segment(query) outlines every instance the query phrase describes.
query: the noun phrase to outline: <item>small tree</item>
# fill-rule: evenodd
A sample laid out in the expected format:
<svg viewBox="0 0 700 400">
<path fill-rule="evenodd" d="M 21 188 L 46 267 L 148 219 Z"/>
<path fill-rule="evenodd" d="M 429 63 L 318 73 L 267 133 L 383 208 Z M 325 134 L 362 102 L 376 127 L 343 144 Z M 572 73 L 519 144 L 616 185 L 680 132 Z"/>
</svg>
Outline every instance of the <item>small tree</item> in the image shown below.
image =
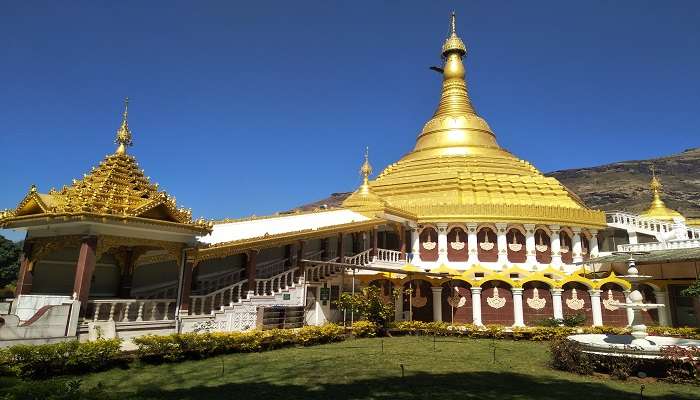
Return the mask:
<svg viewBox="0 0 700 400">
<path fill-rule="evenodd" d="M 700 280 L 697 280 L 691 284 L 688 288 L 687 288 L 680 292 L 682 296 L 691 297 L 700 297 Z"/>
<path fill-rule="evenodd" d="M 0 289 L 16 281 L 19 270 L 19 259 L 21 250 L 18 245 L 0 235 Z"/>
<path fill-rule="evenodd" d="M 382 295 L 382 289 L 375 286 L 369 286 L 354 294 L 344 292 L 336 302 L 337 307 L 344 311 L 353 313 L 374 323 L 381 328 L 385 329 L 394 314 L 396 294 L 393 295 L 394 301 L 386 304 L 385 299 Z"/>
</svg>

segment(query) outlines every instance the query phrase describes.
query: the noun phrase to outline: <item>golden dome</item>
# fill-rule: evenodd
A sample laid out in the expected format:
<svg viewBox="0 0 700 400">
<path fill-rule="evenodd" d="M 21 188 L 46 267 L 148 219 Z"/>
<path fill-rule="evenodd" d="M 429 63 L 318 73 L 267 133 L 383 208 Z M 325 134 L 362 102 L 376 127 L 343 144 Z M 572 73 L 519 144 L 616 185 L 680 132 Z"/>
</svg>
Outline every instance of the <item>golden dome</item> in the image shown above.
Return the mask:
<svg viewBox="0 0 700 400">
<path fill-rule="evenodd" d="M 363 182 L 361 186 L 346 199 L 343 201 L 343 207 L 349 208 L 362 213 L 369 214 L 372 216 L 377 213 L 384 211 L 387 205 L 382 199 L 373 192 L 369 185 L 369 177 L 373 171 L 370 162 L 369 164 L 368 147 L 365 152 L 364 161 L 360 169 L 360 173 L 363 178 Z"/>
<path fill-rule="evenodd" d="M 654 169 L 652 167 L 652 178 L 650 184 L 650 188 L 653 194 L 653 199 L 649 208 L 640 215 L 643 217 L 661 220 L 671 221 L 675 218 L 686 219 L 679 212 L 667 207 L 661 198 L 660 194 L 662 187 L 660 180 L 656 177 Z"/>
<path fill-rule="evenodd" d="M 465 80 L 465 70 L 462 59 L 466 54 L 466 48 L 456 32 L 454 13 L 451 19 L 450 35 L 443 46 L 443 80 L 440 102 L 432 118 L 426 123 L 418 137 L 414 149 L 397 162 L 388 166 L 374 181 L 369 182 L 372 191 L 390 206 L 412 213 L 421 221 L 462 221 L 473 220 L 539 222 L 600 226 L 605 226 L 604 213 L 587 209 L 580 199 L 555 179 L 546 177 L 528 162 L 519 159 L 500 147 L 493 132 L 486 121 L 477 114 L 470 100 Z"/>
</svg>

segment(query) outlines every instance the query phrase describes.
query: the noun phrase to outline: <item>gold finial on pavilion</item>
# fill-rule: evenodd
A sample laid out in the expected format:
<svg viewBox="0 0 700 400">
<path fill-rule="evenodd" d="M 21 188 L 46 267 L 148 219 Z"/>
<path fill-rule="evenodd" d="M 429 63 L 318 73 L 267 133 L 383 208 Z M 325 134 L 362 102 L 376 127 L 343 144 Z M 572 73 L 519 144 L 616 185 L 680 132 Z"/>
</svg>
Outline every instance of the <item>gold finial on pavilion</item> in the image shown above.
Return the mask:
<svg viewBox="0 0 700 400">
<path fill-rule="evenodd" d="M 666 206 L 664 202 L 661 198 L 661 190 L 663 186 L 662 184 L 655 174 L 655 166 L 652 164 L 651 168 L 652 176 L 649 186 L 652 191 L 653 198 L 649 208 L 641 214 L 644 217 L 662 220 L 672 220 L 676 218 L 686 219 L 680 213 Z"/>
<path fill-rule="evenodd" d="M 360 172 L 360 173 L 363 177 L 363 187 L 368 186 L 368 182 L 369 178 L 373 171 L 371 164 L 369 162 L 369 147 L 366 147 L 364 157 L 364 162 L 361 167 Z"/>
<path fill-rule="evenodd" d="M 117 132 L 115 143 L 119 145 L 116 151 L 116 154 L 126 154 L 126 147 L 133 145 L 132 134 L 129 128 L 128 123 L 128 105 L 129 101 L 128 96 L 125 100 L 125 106 L 122 118 L 121 124 Z"/>
</svg>

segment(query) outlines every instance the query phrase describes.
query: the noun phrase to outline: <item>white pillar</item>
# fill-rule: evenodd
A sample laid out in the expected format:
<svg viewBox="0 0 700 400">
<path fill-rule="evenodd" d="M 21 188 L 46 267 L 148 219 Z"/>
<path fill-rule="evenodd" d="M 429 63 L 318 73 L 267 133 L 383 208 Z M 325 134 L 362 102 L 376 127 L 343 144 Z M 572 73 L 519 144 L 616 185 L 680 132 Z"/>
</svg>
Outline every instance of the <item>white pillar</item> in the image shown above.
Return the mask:
<svg viewBox="0 0 700 400">
<path fill-rule="evenodd" d="M 590 258 L 593 258 L 598 257 L 599 252 L 597 235 L 599 231 L 595 230 L 589 230 L 591 237 L 589 241 L 589 252 Z"/>
<path fill-rule="evenodd" d="M 670 326 L 669 320 L 670 311 L 669 307 L 669 303 L 667 299 L 667 292 L 655 291 L 655 299 L 656 303 L 661 304 L 667 305 L 658 309 L 658 317 L 660 326 Z"/>
<path fill-rule="evenodd" d="M 397 297 L 395 300 L 395 321 L 402 321 L 403 319 L 403 287 L 400 287 L 400 289 Z"/>
<path fill-rule="evenodd" d="M 554 288 L 550 290 L 552 295 L 553 307 L 553 317 L 556 319 L 563 319 L 563 310 L 562 297 L 563 289 L 559 288 Z"/>
<path fill-rule="evenodd" d="M 443 289 L 440 285 L 439 287 L 431 287 L 433 298 L 433 321 L 438 322 L 442 322 L 442 298 L 441 294 Z"/>
<path fill-rule="evenodd" d="M 523 224 L 526 231 L 526 240 L 525 244 L 526 248 L 526 256 L 527 258 L 526 263 L 531 266 L 535 266 L 537 264 L 536 257 L 536 243 L 534 234 L 535 230 L 535 224 Z"/>
<path fill-rule="evenodd" d="M 416 264 L 421 262 L 420 257 L 420 232 L 419 228 L 415 226 L 411 226 L 411 231 L 412 253 L 412 258 L 411 263 L 415 265 Z"/>
<path fill-rule="evenodd" d="M 572 243 L 572 250 L 573 262 L 575 263 L 583 261 L 582 251 L 581 234 L 581 227 L 572 227 L 573 234 Z"/>
<path fill-rule="evenodd" d="M 601 326 L 603 325 L 601 305 L 600 297 L 601 293 L 601 290 L 588 290 L 591 299 L 591 303 L 593 322 L 593 326 Z"/>
<path fill-rule="evenodd" d="M 524 327 L 523 301 L 522 300 L 523 288 L 512 288 L 513 301 L 514 313 L 514 327 Z"/>
<path fill-rule="evenodd" d="M 494 225 L 496 225 L 497 235 L 498 263 L 499 268 L 508 263 L 507 252 L 507 239 L 506 235 L 507 229 L 507 224 L 503 223 L 498 223 Z"/>
<path fill-rule="evenodd" d="M 438 264 L 443 263 L 448 264 L 447 251 L 447 245 L 448 247 L 447 238 L 447 231 L 448 223 L 437 223 L 438 237 L 438 243 L 437 241 L 438 249 Z"/>
<path fill-rule="evenodd" d="M 471 287 L 472 297 L 472 304 L 473 320 L 473 324 L 479 326 L 483 325 L 481 317 L 481 295 L 482 287 Z"/>
<path fill-rule="evenodd" d="M 627 322 L 627 326 L 631 326 L 634 318 L 634 312 L 631 308 L 627 308 L 626 311 Z M 632 303 L 629 297 L 629 296 L 631 292 L 628 290 L 624 290 L 623 292 L 625 297 L 625 302 L 628 304 Z"/>
<path fill-rule="evenodd" d="M 629 243 L 630 244 L 638 244 L 637 232 L 633 231 L 628 231 Z"/>
<path fill-rule="evenodd" d="M 478 225 L 475 223 L 467 223 L 466 226 L 467 226 L 468 242 L 467 244 L 468 248 L 468 259 L 467 264 L 470 266 L 478 263 L 478 252 L 477 233 L 477 229 Z"/>
<path fill-rule="evenodd" d="M 549 227 L 551 231 L 550 241 L 551 243 L 552 265 L 559 267 L 562 263 L 561 261 L 560 246 L 560 227 L 557 225 L 552 225 Z"/>
</svg>

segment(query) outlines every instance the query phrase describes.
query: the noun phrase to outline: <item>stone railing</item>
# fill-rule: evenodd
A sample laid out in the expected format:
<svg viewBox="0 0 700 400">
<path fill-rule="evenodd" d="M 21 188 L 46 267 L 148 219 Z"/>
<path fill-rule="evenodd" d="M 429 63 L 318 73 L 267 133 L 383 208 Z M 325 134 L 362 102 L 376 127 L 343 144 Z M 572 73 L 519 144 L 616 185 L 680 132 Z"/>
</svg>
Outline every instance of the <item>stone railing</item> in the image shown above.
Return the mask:
<svg viewBox="0 0 700 400">
<path fill-rule="evenodd" d="M 240 301 L 247 296 L 247 279 L 217 290 L 208 294 L 190 296 L 190 313 L 197 315 L 208 314 L 215 310 L 220 308 L 225 305 L 232 305 Z"/>
<path fill-rule="evenodd" d="M 403 252 L 399 251 L 385 249 L 377 249 L 377 254 L 374 260 L 375 261 L 383 262 L 388 263 L 399 263 L 403 262 Z"/>
<path fill-rule="evenodd" d="M 256 279 L 256 287 L 254 293 L 256 295 L 273 295 L 293 286 L 298 280 L 298 268 L 294 268 L 280 273 L 272 277 L 264 279 Z"/>
<path fill-rule="evenodd" d="M 289 267 L 287 264 L 288 260 L 287 258 L 282 258 L 284 259 L 267 261 L 256 265 L 256 276 L 260 278 L 268 278 L 279 274 L 285 271 L 285 269 Z"/>
<path fill-rule="evenodd" d="M 353 256 L 346 256 L 344 259 L 344 263 L 354 265 L 361 266 L 365 266 L 370 264 L 372 260 L 370 254 L 372 250 L 368 249 Z"/>
<path fill-rule="evenodd" d="M 340 272 L 343 270 L 343 267 L 336 265 L 318 264 L 316 265 L 312 265 L 305 267 L 305 274 L 307 282 L 319 282 L 327 277 Z M 328 261 L 337 261 L 337 258 L 336 258 Z"/>
<path fill-rule="evenodd" d="M 197 293 L 207 293 L 211 291 L 237 283 L 241 280 L 244 269 L 242 268 L 235 269 L 237 270 L 205 274 L 198 276 L 194 286 Z"/>
<path fill-rule="evenodd" d="M 165 321 L 174 319 L 175 307 L 176 299 L 101 299 L 99 300 L 89 300 L 87 306 L 86 319 L 90 318 L 94 321 L 138 322 L 145 321 Z"/>
<path fill-rule="evenodd" d="M 700 247 L 700 239 L 689 239 L 685 240 L 676 240 L 664 242 L 655 242 L 632 244 L 625 244 L 617 246 L 618 251 L 630 252 L 631 251 L 650 251 L 674 249 L 679 249 L 696 248 Z"/>
</svg>

